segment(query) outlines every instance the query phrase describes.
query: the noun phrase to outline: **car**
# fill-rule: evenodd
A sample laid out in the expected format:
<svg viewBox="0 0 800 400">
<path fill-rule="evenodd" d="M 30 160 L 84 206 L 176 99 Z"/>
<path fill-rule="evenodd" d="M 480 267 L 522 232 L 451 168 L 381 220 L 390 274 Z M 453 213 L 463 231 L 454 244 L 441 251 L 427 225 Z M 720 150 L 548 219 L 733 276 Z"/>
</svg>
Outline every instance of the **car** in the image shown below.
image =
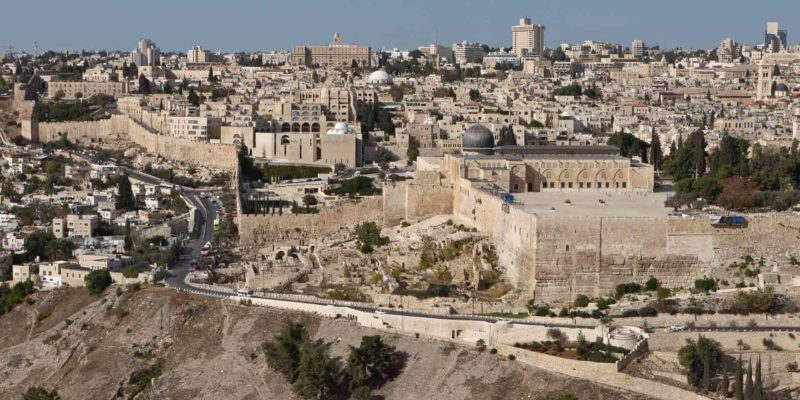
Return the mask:
<svg viewBox="0 0 800 400">
<path fill-rule="evenodd" d="M 688 328 L 684 325 L 672 325 L 667 329 L 672 332 L 677 332 L 684 331 Z"/>
<path fill-rule="evenodd" d="M 252 296 L 252 292 L 246 289 L 238 289 L 236 293 L 238 297 L 250 297 Z"/>
<path fill-rule="evenodd" d="M 381 310 L 377 310 L 373 313 L 376 315 L 385 315 L 386 313 L 386 312 Z"/>
</svg>

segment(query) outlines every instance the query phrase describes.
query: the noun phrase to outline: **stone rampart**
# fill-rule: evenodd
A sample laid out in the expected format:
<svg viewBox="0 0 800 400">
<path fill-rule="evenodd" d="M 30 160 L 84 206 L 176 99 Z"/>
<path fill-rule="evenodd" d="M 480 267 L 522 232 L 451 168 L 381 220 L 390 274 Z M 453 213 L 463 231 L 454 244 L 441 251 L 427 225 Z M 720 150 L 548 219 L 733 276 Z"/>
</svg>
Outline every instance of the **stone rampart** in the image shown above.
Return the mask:
<svg viewBox="0 0 800 400">
<path fill-rule="evenodd" d="M 232 145 L 196 142 L 152 132 L 127 116 L 115 115 L 110 118 L 96 121 L 43 123 L 38 123 L 39 141 L 44 142 L 49 142 L 57 140 L 64 135 L 71 141 L 83 144 L 98 144 L 114 135 L 120 136 L 144 148 L 148 152 L 157 154 L 167 159 L 194 164 L 200 164 L 232 172 L 236 167 L 238 156 L 236 146 Z"/>
<path fill-rule="evenodd" d="M 383 194 L 384 226 L 395 226 L 405 220 L 409 221 L 422 219 L 437 215 L 452 214 L 453 196 L 452 185 L 445 181 L 438 171 L 417 171 L 415 179 L 411 180 L 385 183 Z"/>
<path fill-rule="evenodd" d="M 344 237 L 343 229 L 347 229 L 359 223 L 366 221 L 380 222 L 382 218 L 381 207 L 383 199 L 376 197 L 355 201 L 346 201 L 331 209 L 324 209 L 316 214 L 294 214 L 270 215 L 238 214 L 238 225 L 241 246 L 255 246 L 287 241 L 316 239 L 340 234 Z"/>
<path fill-rule="evenodd" d="M 747 215 L 748 225 L 740 228 L 713 227 L 707 217 L 657 216 L 653 217 L 561 216 L 540 216 L 526 211 L 519 205 L 506 203 L 498 196 L 479 188 L 477 183 L 461 179 L 455 184 L 453 210 L 454 220 L 490 235 L 498 246 L 499 263 L 512 283 L 538 301 L 547 302 L 571 301 L 577 293 L 594 297 L 609 294 L 620 283 L 637 282 L 641 283 L 654 276 L 668 287 L 690 287 L 694 280 L 705 275 L 712 276 L 731 261 L 746 255 L 754 257 L 786 257 L 791 254 L 800 255 L 800 217 L 785 214 Z"/>
</svg>

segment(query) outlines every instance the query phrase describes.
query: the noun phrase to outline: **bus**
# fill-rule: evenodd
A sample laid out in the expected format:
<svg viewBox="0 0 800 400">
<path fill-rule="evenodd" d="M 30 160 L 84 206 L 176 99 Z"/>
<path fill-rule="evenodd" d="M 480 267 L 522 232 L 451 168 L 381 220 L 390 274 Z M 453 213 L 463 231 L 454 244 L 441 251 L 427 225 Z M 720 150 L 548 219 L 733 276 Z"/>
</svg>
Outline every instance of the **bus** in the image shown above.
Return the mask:
<svg viewBox="0 0 800 400">
<path fill-rule="evenodd" d="M 197 270 L 197 261 L 198 260 L 194 259 L 190 261 L 189 266 L 189 272 L 193 272 Z"/>
<path fill-rule="evenodd" d="M 215 218 L 213 222 L 213 230 L 215 231 L 219 231 L 220 229 L 220 220 L 219 218 Z"/>
</svg>

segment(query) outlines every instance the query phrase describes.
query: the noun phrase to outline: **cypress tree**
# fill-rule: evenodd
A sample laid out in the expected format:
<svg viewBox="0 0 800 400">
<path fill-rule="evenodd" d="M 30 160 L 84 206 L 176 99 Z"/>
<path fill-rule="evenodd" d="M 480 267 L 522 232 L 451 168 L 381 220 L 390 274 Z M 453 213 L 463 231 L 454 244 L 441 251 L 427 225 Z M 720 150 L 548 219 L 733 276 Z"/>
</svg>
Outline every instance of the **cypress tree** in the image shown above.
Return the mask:
<svg viewBox="0 0 800 400">
<path fill-rule="evenodd" d="M 693 159 L 695 166 L 695 177 L 698 178 L 704 175 L 706 171 L 705 148 L 706 142 L 705 144 L 704 135 L 702 131 L 698 131 L 693 134 L 693 142 L 694 148 Z"/>
<path fill-rule="evenodd" d="M 650 162 L 653 166 L 657 172 L 660 168 L 662 156 L 660 137 L 657 133 L 653 132 L 651 140 L 650 153 Z"/>
<path fill-rule="evenodd" d="M 755 379 L 753 393 L 753 400 L 763 400 L 763 393 L 762 372 L 761 361 L 759 356 L 756 365 L 756 369 L 754 379 Z"/>
<path fill-rule="evenodd" d="M 116 207 L 121 210 L 127 211 L 131 211 L 136 209 L 136 203 L 134 195 L 132 191 L 131 184 L 129 179 L 127 175 L 123 175 L 119 180 L 118 184 L 118 188 Z"/>
<path fill-rule="evenodd" d="M 743 391 L 743 383 L 742 374 L 743 376 L 741 354 L 736 365 L 735 377 L 734 388 L 734 398 L 737 400 L 744 400 Z"/>
<path fill-rule="evenodd" d="M 130 230 L 130 219 L 126 219 L 125 227 L 124 246 L 124 250 L 126 251 L 130 251 L 133 247 L 133 243 Z"/>
<path fill-rule="evenodd" d="M 702 388 L 707 391 L 710 391 L 711 383 L 711 379 L 710 362 L 709 358 L 706 353 L 703 357 L 703 362 L 702 383 Z"/>
<path fill-rule="evenodd" d="M 753 400 L 754 387 L 753 376 L 752 364 L 749 360 L 746 375 L 745 387 L 744 394 L 744 398 L 747 400 Z"/>
<path fill-rule="evenodd" d="M 726 367 L 723 373 L 723 377 L 718 389 L 718 394 L 724 397 L 728 397 L 729 391 L 730 382 L 727 367 Z"/>
</svg>

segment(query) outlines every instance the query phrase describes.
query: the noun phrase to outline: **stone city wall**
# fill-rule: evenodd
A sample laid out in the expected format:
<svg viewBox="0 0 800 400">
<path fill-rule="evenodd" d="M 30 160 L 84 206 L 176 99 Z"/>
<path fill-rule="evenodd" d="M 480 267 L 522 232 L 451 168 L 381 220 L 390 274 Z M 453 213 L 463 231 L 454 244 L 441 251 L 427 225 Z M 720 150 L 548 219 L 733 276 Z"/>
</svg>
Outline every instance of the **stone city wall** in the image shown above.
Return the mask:
<svg viewBox="0 0 800 400">
<path fill-rule="evenodd" d="M 382 218 L 382 198 L 372 197 L 357 201 L 350 201 L 344 202 L 332 209 L 324 209 L 316 214 L 294 214 L 270 215 L 238 214 L 238 226 L 241 246 L 258 246 L 278 242 L 316 239 L 327 236 L 340 234 L 344 237 L 342 230 L 350 229 L 356 224 L 366 221 L 380 222 Z"/>
<path fill-rule="evenodd" d="M 499 262 L 511 282 L 529 296 L 543 302 L 570 301 L 577 293 L 594 297 L 609 294 L 620 283 L 641 282 L 655 276 L 667 287 L 690 287 L 695 279 L 725 268 L 731 260 L 739 259 L 743 256 L 785 258 L 791 253 L 800 254 L 796 244 L 800 241 L 800 218 L 786 214 L 748 215 L 748 226 L 741 228 L 714 228 L 705 216 L 690 217 L 672 216 L 650 217 L 539 217 L 514 204 L 505 204 L 500 197 L 483 190 L 465 179 L 455 183 L 453 208 L 454 220 L 488 234 L 498 246 Z"/>
<path fill-rule="evenodd" d="M 443 179 L 438 172 L 430 171 L 416 172 L 415 179 L 411 180 L 392 182 L 387 182 L 384 187 L 383 194 L 384 226 L 388 227 L 397 225 L 404 221 L 420 220 L 437 215 L 452 214 L 453 194 L 452 186 Z"/>
<path fill-rule="evenodd" d="M 167 159 L 195 164 L 200 164 L 233 172 L 238 161 L 237 149 L 235 145 L 214 144 L 190 141 L 166 135 L 156 134 L 126 116 L 115 115 L 108 119 L 98 121 L 43 123 L 38 123 L 39 141 L 44 142 L 49 142 L 57 140 L 65 134 L 70 141 L 85 144 L 96 144 L 101 143 L 113 135 L 118 135 L 144 148 L 148 152 L 157 154 Z"/>
</svg>

